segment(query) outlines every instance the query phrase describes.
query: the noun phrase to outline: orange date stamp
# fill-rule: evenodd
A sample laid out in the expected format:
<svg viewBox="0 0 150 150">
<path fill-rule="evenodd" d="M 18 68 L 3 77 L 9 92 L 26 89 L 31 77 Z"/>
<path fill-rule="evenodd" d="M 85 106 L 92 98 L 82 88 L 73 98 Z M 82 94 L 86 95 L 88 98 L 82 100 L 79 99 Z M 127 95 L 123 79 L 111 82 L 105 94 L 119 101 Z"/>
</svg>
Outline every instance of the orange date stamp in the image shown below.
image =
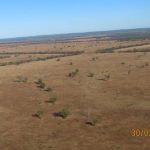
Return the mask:
<svg viewBox="0 0 150 150">
<path fill-rule="evenodd" d="M 134 137 L 150 137 L 150 129 L 142 128 L 144 129 L 140 129 L 136 128 L 138 129 L 131 129 L 131 136 Z"/>
</svg>

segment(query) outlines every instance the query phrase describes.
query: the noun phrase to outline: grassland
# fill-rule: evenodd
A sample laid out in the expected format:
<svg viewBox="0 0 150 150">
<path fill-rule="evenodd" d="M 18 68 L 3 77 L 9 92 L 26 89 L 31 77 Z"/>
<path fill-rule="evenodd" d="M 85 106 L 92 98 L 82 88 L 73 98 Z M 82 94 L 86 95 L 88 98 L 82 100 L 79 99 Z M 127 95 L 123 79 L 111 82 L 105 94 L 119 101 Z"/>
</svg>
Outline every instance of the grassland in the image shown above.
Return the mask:
<svg viewBox="0 0 150 150">
<path fill-rule="evenodd" d="M 150 148 L 149 143 L 149 137 L 140 136 L 136 137 L 132 137 L 132 129 L 150 129 L 150 117 L 149 113 L 150 109 L 150 51 L 144 51 L 150 48 L 150 39 L 124 40 L 103 40 L 90 37 L 84 37 L 79 39 L 54 42 L 29 43 L 22 43 L 0 44 L 0 120 L 1 124 L 0 129 L 0 150 L 110 150 L 146 150 Z"/>
</svg>

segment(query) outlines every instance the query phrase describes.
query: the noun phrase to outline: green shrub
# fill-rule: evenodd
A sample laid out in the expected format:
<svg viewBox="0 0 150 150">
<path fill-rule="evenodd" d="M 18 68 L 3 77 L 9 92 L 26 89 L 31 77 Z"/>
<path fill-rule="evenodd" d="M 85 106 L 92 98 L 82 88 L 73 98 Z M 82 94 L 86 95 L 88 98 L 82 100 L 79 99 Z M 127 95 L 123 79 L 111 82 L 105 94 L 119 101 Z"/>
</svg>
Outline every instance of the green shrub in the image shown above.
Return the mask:
<svg viewBox="0 0 150 150">
<path fill-rule="evenodd" d="M 45 84 L 42 79 L 37 79 L 39 80 L 35 83 L 37 84 L 39 88 L 45 88 Z"/>
<path fill-rule="evenodd" d="M 44 89 L 46 90 L 44 91 L 51 92 L 52 90 L 52 88 L 48 87 Z"/>
<path fill-rule="evenodd" d="M 36 113 L 32 114 L 33 117 L 37 117 L 35 118 L 41 119 L 42 114 L 43 116 L 43 111 L 37 111 Z"/>
<path fill-rule="evenodd" d="M 76 69 L 76 70 L 68 74 L 69 77 L 75 77 L 79 71 L 79 69 Z"/>
<path fill-rule="evenodd" d="M 56 112 L 56 116 L 60 117 L 64 119 L 70 114 L 70 113 L 68 109 L 63 109 L 57 113 Z"/>
<path fill-rule="evenodd" d="M 73 63 L 71 61 L 69 65 L 73 65 Z"/>
<path fill-rule="evenodd" d="M 91 126 L 95 126 L 98 120 L 96 119 L 92 119 L 94 120 L 87 121 L 86 124 Z"/>
<path fill-rule="evenodd" d="M 48 101 L 44 101 L 47 103 L 53 103 L 54 104 L 57 100 L 57 98 L 56 97 L 52 97 L 51 99 L 50 97 Z"/>
</svg>

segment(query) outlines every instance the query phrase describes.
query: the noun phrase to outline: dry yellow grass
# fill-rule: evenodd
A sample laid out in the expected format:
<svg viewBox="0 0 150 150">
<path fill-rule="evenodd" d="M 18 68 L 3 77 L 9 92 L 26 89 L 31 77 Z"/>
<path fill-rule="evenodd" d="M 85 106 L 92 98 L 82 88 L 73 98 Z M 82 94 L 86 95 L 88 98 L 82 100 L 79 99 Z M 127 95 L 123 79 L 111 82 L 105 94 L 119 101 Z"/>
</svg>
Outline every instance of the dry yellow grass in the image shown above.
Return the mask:
<svg viewBox="0 0 150 150">
<path fill-rule="evenodd" d="M 87 42 L 82 43 L 67 43 L 51 44 L 26 45 L 24 46 L 20 45 L 16 46 L 19 51 L 30 51 L 51 49 L 55 44 L 57 50 L 58 49 L 64 46 L 63 50 L 85 50 L 84 54 L 62 58 L 58 62 L 56 59 L 22 64 L 18 66 L 14 65 L 0 67 L 0 124 L 0 149 L 3 150 L 79 150 L 137 150 L 145 150 L 149 148 L 149 137 L 131 137 L 131 131 L 133 128 L 150 129 L 150 118 L 149 114 L 150 110 L 150 76 L 150 54 L 138 53 L 123 53 L 101 54 L 96 54 L 94 53 L 96 49 L 110 46 L 110 42 L 117 46 L 121 45 L 114 41 L 104 41 L 102 45 L 95 45 L 95 41 Z M 35 83 L 40 77 L 47 87 L 52 88 L 52 91 L 48 92 L 43 89 L 38 88 Z M 65 120 L 53 115 L 63 109 L 67 109 L 70 113 Z M 15 82 L 18 76 L 26 77 L 28 78 L 27 82 Z M 51 97 L 56 97 L 57 101 L 53 104 L 44 103 Z M 75 77 L 68 77 L 68 74 L 77 69 L 79 70 Z M 6 44 L 1 50 L 11 51 L 15 51 L 15 47 L 11 47 L 7 48 Z M 96 125 L 92 126 L 85 123 L 91 120 L 97 120 Z M 40 118 L 32 116 L 37 113 L 40 117 Z M 135 44 L 135 41 L 131 41 L 127 44 Z M 75 45 L 75 48 L 69 48 L 69 44 L 72 46 Z M 90 72 L 93 76 L 89 77 Z M 23 55 L 21 58 L 26 59 Z M 127 42 L 121 43 L 125 45 Z"/>
</svg>

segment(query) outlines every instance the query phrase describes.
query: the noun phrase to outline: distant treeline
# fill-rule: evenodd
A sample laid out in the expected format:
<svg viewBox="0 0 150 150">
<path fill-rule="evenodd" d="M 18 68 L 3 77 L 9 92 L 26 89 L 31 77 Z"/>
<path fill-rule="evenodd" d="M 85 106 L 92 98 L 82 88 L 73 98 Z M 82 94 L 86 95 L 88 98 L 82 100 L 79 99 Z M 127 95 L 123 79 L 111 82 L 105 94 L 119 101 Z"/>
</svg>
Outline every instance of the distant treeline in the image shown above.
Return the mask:
<svg viewBox="0 0 150 150">
<path fill-rule="evenodd" d="M 97 31 L 93 32 L 77 33 L 64 34 L 50 35 L 46 35 L 36 36 L 26 37 L 14 38 L 4 39 L 0 39 L 0 43 L 6 44 L 15 43 L 35 43 L 52 42 L 65 42 L 65 41 L 77 39 L 90 37 L 94 37 L 99 40 L 104 40 L 105 36 L 106 37 L 110 38 L 106 40 L 130 40 L 141 39 L 150 38 L 150 28 L 142 28 L 140 29 L 127 29 L 121 30 L 103 31 Z"/>
</svg>

